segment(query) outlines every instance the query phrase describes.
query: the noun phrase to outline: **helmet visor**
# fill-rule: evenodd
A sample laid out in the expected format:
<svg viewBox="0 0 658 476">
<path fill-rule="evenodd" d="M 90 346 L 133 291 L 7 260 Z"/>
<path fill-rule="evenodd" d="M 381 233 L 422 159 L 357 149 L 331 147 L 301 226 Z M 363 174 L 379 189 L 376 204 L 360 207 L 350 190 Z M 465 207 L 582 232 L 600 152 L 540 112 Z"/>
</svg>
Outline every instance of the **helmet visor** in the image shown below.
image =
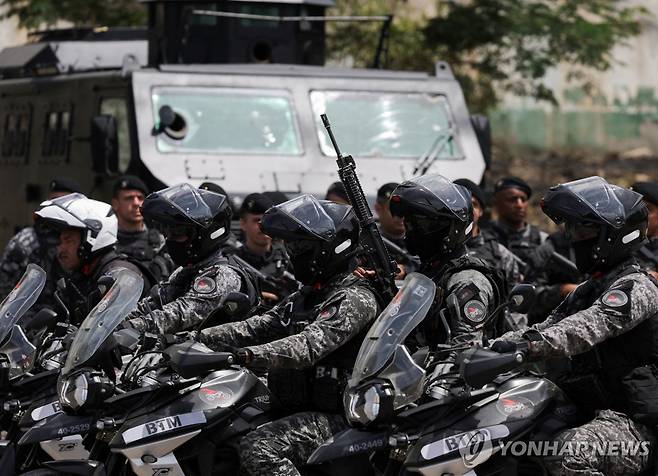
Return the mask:
<svg viewBox="0 0 658 476">
<path fill-rule="evenodd" d="M 455 184 L 439 174 L 431 174 L 413 178 L 397 187 L 391 198 L 391 213 L 396 216 L 407 216 L 411 214 L 418 214 L 434 216 L 441 215 L 448 217 L 454 217 L 464 222 L 470 220 L 469 211 L 471 204 L 471 192 L 463 186 Z"/>
<path fill-rule="evenodd" d="M 264 233 L 275 238 L 281 238 L 287 241 L 308 240 L 330 241 L 335 236 L 336 230 L 334 222 L 316 198 L 307 194 L 288 201 L 269 209 L 263 216 L 261 220 L 261 228 Z"/>
<path fill-rule="evenodd" d="M 594 225 L 578 224 L 570 223 L 566 223 L 565 228 L 565 232 L 568 239 L 573 243 L 578 242 L 590 240 L 596 238 L 599 234 L 599 227 Z"/>
<path fill-rule="evenodd" d="M 597 224 L 607 224 L 615 228 L 620 228 L 625 222 L 626 217 L 625 208 L 620 198 L 628 194 L 636 193 L 610 184 L 600 177 L 593 176 L 557 186 L 549 191 L 543 201 L 542 207 L 545 213 L 557 223 L 566 222 L 575 222 Z M 637 194 L 639 200 L 641 196 Z"/>
<path fill-rule="evenodd" d="M 187 223 L 207 227 L 212 223 L 215 215 L 226 199 L 223 195 L 205 190 L 199 190 L 188 184 L 182 183 L 156 192 L 148 196 L 142 206 L 142 213 L 152 226 L 157 222 L 179 225 Z"/>
</svg>

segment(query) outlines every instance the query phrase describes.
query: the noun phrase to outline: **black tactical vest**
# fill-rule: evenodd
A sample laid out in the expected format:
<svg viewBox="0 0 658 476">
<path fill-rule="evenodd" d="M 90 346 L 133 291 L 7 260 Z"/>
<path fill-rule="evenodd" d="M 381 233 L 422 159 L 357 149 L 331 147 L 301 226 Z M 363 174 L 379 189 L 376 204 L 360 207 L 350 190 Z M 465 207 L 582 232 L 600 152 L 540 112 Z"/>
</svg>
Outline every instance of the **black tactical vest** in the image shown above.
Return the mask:
<svg viewBox="0 0 658 476">
<path fill-rule="evenodd" d="M 658 315 L 654 315 L 624 334 L 604 341 L 589 351 L 571 358 L 570 370 L 557 379 L 558 384 L 583 410 L 593 412 L 594 410 L 611 409 L 631 414 L 629 406 L 629 394 L 626 386 L 634 371 L 643 366 L 658 364 Z M 609 287 L 614 282 L 624 276 L 643 271 L 632 261 L 625 266 L 621 266 L 617 272 L 600 280 L 590 279 L 574 291 L 556 310 L 565 317 L 590 307 Z M 653 283 L 658 285 L 651 276 Z"/>
<path fill-rule="evenodd" d="M 268 386 L 277 398 L 286 412 L 307 411 L 342 412 L 342 395 L 348 379 L 351 374 L 361 344 L 369 328 L 367 325 L 358 335 L 324 358 L 313 367 L 305 369 L 271 369 L 268 374 Z M 279 317 L 290 335 L 297 334 L 317 318 L 322 310 L 331 309 L 333 305 L 339 306 L 344 297 L 343 289 L 355 286 L 364 287 L 378 296 L 367 282 L 349 274 L 339 284 L 321 295 L 314 294 L 308 286 L 290 296 L 283 312 Z"/>
</svg>

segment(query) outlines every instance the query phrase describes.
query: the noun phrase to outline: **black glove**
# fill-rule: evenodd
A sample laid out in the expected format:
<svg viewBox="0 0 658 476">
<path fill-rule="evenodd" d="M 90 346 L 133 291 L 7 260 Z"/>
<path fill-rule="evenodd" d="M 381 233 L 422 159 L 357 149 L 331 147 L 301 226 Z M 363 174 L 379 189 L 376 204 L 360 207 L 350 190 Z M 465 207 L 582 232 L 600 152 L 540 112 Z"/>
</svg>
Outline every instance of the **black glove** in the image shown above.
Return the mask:
<svg viewBox="0 0 658 476">
<path fill-rule="evenodd" d="M 250 365 L 253 361 L 254 355 L 252 351 L 246 348 L 239 348 L 232 351 L 235 355 L 235 363 L 241 366 L 246 366 Z"/>
<path fill-rule="evenodd" d="M 494 342 L 491 346 L 491 350 L 498 353 L 508 353 L 515 352 L 518 348 L 518 343 L 514 341 L 503 340 L 499 340 Z"/>
</svg>

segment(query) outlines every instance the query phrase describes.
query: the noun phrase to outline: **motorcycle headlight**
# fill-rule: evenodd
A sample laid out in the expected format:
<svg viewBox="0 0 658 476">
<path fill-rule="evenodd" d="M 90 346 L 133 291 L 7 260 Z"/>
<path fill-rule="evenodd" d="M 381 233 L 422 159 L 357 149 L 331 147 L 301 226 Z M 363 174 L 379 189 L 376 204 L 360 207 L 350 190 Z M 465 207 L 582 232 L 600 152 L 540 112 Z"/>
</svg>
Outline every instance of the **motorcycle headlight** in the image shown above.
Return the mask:
<svg viewBox="0 0 658 476">
<path fill-rule="evenodd" d="M 344 406 L 347 420 L 352 424 L 369 425 L 383 422 L 391 418 L 394 413 L 393 403 L 395 394 L 393 388 L 388 382 L 382 381 L 373 381 L 363 386 L 348 389 L 345 393 L 344 400 Z"/>
<path fill-rule="evenodd" d="M 94 407 L 110 396 L 114 387 L 112 383 L 100 373 L 87 370 L 83 370 L 79 372 L 64 376 L 60 376 L 58 383 L 58 397 L 63 409 L 78 411 Z"/>
</svg>

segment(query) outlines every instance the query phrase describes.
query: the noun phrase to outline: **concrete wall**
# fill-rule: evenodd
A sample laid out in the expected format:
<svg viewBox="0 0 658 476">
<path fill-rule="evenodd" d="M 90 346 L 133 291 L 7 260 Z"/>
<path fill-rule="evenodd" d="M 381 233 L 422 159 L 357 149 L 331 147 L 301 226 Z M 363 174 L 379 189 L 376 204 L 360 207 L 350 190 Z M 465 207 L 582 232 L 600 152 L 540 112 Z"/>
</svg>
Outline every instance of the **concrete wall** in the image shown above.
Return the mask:
<svg viewBox="0 0 658 476">
<path fill-rule="evenodd" d="M 550 72 L 545 83 L 552 88 L 560 104 L 559 109 L 545 104 L 538 104 L 532 100 L 510 96 L 506 97 L 500 107 L 491 115 L 495 136 L 508 139 L 521 144 L 547 148 L 566 146 L 594 146 L 616 151 L 627 151 L 634 148 L 636 152 L 658 154 L 658 3 L 654 0 L 635 0 L 626 3 L 643 5 L 651 13 L 643 20 L 641 34 L 614 49 L 615 65 L 607 72 L 586 72 L 595 86 L 590 95 L 567 81 L 568 67 L 561 67 Z"/>
</svg>

